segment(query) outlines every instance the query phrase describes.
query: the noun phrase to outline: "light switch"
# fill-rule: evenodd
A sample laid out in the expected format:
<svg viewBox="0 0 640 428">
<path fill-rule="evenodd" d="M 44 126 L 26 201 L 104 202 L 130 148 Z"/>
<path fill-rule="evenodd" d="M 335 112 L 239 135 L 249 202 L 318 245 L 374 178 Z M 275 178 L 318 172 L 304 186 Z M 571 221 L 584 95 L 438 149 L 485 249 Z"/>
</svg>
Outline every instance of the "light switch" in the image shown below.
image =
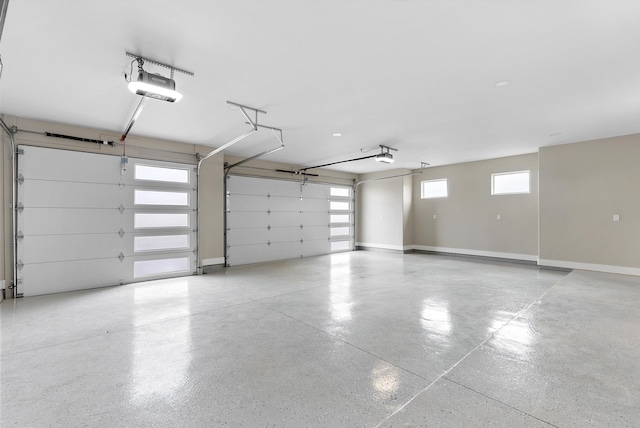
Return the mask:
<svg viewBox="0 0 640 428">
<path fill-rule="evenodd" d="M 497 214 L 496 218 L 497 220 L 501 220 L 501 215 L 499 214 Z"/>
<path fill-rule="evenodd" d="M 436 219 L 437 217 L 437 215 L 435 214 L 433 214 L 433 219 Z"/>
<path fill-rule="evenodd" d="M 620 216 L 618 214 L 614 214 L 613 216 L 613 220 L 614 222 L 618 222 L 620 220 Z"/>
</svg>

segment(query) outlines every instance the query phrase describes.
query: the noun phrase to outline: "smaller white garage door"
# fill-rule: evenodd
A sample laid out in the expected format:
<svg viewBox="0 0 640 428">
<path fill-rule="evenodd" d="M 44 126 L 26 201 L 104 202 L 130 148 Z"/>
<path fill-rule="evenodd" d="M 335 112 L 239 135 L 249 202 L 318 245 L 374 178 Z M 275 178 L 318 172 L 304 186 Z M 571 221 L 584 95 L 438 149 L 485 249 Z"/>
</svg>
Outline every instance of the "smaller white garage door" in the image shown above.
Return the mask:
<svg viewBox="0 0 640 428">
<path fill-rule="evenodd" d="M 18 158 L 18 292 L 26 296 L 92 288 L 195 273 L 196 268 L 196 197 L 194 165 L 170 163 L 131 158 L 123 165 L 121 157 L 26 146 L 20 146 L 21 152 Z"/>
<path fill-rule="evenodd" d="M 333 186 L 324 184 L 295 182 L 291 181 L 230 175 L 227 180 L 227 264 L 231 266 L 235 265 L 313 256 L 339 251 L 351 250 L 353 246 L 353 211 L 352 188 L 345 186 Z"/>
</svg>

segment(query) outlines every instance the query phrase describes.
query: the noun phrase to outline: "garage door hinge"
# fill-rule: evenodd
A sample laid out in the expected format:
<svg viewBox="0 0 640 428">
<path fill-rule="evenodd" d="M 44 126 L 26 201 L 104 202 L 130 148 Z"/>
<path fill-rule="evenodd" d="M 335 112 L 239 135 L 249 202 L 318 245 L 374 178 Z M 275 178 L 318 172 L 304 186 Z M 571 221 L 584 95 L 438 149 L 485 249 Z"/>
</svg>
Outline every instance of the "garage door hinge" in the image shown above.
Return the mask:
<svg viewBox="0 0 640 428">
<path fill-rule="evenodd" d="M 268 247 L 269 246 L 271 246 L 271 244 L 272 244 L 270 240 L 267 242 Z"/>
<path fill-rule="evenodd" d="M 16 236 L 16 239 L 20 239 L 19 240 L 24 238 L 24 235 L 22 231 L 19 231 Z"/>
<path fill-rule="evenodd" d="M 22 260 L 20 259 L 18 259 L 16 266 L 18 270 L 21 270 L 24 266 L 24 264 Z"/>
<path fill-rule="evenodd" d="M 123 238 L 123 237 L 125 233 L 123 229 L 121 228 L 118 233 L 121 238 Z"/>
<path fill-rule="evenodd" d="M 20 173 L 17 178 L 17 181 L 19 185 L 23 184 L 25 180 L 23 175 L 24 174 Z"/>
<path fill-rule="evenodd" d="M 16 153 L 19 155 L 24 155 L 24 149 L 20 148 L 16 150 Z"/>
<path fill-rule="evenodd" d="M 21 213 L 22 212 L 24 211 L 24 205 L 20 202 L 19 202 L 16 208 L 17 212 Z"/>
<path fill-rule="evenodd" d="M 121 263 L 123 261 L 125 257 L 123 253 L 121 252 L 118 257 Z"/>
<path fill-rule="evenodd" d="M 121 214 L 124 213 L 125 209 L 125 207 L 121 204 L 119 208 L 118 208 Z"/>
</svg>

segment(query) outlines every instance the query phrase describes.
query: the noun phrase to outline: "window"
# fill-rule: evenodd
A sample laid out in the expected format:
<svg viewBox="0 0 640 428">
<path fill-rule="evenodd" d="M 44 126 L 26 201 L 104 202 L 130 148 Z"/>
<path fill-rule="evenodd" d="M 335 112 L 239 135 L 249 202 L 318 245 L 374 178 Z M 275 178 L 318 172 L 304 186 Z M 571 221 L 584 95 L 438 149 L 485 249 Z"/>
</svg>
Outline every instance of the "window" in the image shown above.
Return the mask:
<svg viewBox="0 0 640 428">
<path fill-rule="evenodd" d="M 350 215 L 348 214 L 331 214 L 330 217 L 330 223 L 350 223 Z"/>
<path fill-rule="evenodd" d="M 134 229 L 149 228 L 170 228 L 189 227 L 189 213 L 183 213 L 171 214 L 167 213 L 134 213 Z"/>
<path fill-rule="evenodd" d="M 350 188 L 332 187 L 330 190 L 330 194 L 331 196 L 344 197 L 350 197 L 351 195 L 351 190 Z"/>
<path fill-rule="evenodd" d="M 184 169 L 159 167 L 136 164 L 135 167 L 135 173 L 134 175 L 136 180 L 143 180 L 178 183 L 189 183 L 189 169 Z"/>
<path fill-rule="evenodd" d="M 135 189 L 134 194 L 134 205 L 175 206 L 189 206 L 189 196 L 188 192 L 178 192 L 156 191 L 141 190 Z"/>
<path fill-rule="evenodd" d="M 134 278 L 157 275 L 187 272 L 189 271 L 189 261 L 188 257 L 180 257 L 182 258 L 165 259 L 159 260 L 137 261 L 134 262 Z"/>
<path fill-rule="evenodd" d="M 498 173 L 492 174 L 492 190 L 492 195 L 515 194 L 530 193 L 530 171 L 518 171 L 514 172 Z"/>
<path fill-rule="evenodd" d="M 332 227 L 330 230 L 330 235 L 331 237 L 338 236 L 349 236 L 350 231 L 350 227 Z"/>
<path fill-rule="evenodd" d="M 351 245 L 350 241 L 332 241 L 331 244 L 331 250 L 332 252 L 337 251 L 342 251 L 351 250 Z"/>
<path fill-rule="evenodd" d="M 330 210 L 350 210 L 350 204 L 349 202 L 335 201 L 330 201 Z"/>
<path fill-rule="evenodd" d="M 348 251 L 353 248 L 353 223 L 352 200 L 353 196 L 351 187 L 330 187 L 330 193 L 329 203 L 330 209 L 330 227 L 329 231 L 330 249 L 331 252 Z"/>
<path fill-rule="evenodd" d="M 421 199 L 440 198 L 444 198 L 448 197 L 447 178 L 443 179 L 431 180 L 426 181 L 422 181 L 421 186 Z"/>
<path fill-rule="evenodd" d="M 161 251 L 183 249 L 189 249 L 189 235 L 167 235 L 165 236 L 134 236 L 134 252 Z"/>
</svg>

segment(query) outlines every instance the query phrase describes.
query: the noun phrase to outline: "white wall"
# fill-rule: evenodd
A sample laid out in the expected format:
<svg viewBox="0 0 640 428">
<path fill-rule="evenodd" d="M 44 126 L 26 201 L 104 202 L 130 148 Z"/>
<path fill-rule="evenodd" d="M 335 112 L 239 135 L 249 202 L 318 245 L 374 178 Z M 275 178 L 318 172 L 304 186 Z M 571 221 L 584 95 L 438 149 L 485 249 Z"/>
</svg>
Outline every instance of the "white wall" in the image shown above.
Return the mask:
<svg viewBox="0 0 640 428">
<path fill-rule="evenodd" d="M 360 175 L 358 180 L 364 182 L 358 186 L 356 195 L 357 199 L 356 216 L 356 245 L 365 248 L 378 248 L 396 250 L 405 250 L 409 244 L 412 228 L 411 221 L 411 191 L 412 183 L 407 181 L 404 177 L 400 177 L 376 181 L 366 181 L 410 173 L 409 170 L 397 169 L 377 173 Z"/>
</svg>

